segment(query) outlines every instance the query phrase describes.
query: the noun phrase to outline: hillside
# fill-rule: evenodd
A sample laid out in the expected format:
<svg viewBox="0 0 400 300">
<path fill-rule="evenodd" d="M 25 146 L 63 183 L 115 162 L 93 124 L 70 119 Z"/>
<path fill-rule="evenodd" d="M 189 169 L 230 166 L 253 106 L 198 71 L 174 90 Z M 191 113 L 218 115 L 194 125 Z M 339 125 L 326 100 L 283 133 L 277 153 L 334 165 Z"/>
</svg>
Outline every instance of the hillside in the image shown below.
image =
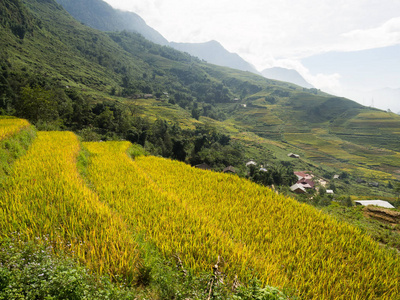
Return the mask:
<svg viewBox="0 0 400 300">
<path fill-rule="evenodd" d="M 169 42 L 151 27 L 147 26 L 143 20 L 137 14 L 130 12 L 125 12 L 114 9 L 102 0 L 57 0 L 74 18 L 93 28 L 103 31 L 125 31 L 139 33 L 149 40 L 161 45 L 166 45 L 183 52 L 187 52 L 191 55 L 199 58 L 213 64 L 224 66 L 245 71 L 249 71 L 258 74 L 258 72 L 254 67 L 239 56 L 226 50 L 222 45 L 215 41 L 203 43 L 183 43 Z"/>
<path fill-rule="evenodd" d="M 51 247 L 49 254 L 53 260 L 69 257 L 95 274 L 108 276 L 119 285 L 118 289 L 105 285 L 97 287 L 107 291 L 97 295 L 101 299 L 106 299 L 106 292 L 112 292 L 115 299 L 124 299 L 125 292 L 140 299 L 188 298 L 243 299 L 250 297 L 276 297 L 271 299 L 290 299 L 296 295 L 303 299 L 337 299 L 360 298 L 396 299 L 399 294 L 400 271 L 397 254 L 381 246 L 359 230 L 345 223 L 339 222 L 310 206 L 278 194 L 274 191 L 233 175 L 200 170 L 179 162 L 151 156 L 137 156 L 133 159 L 127 153 L 133 153 L 132 145 L 128 141 L 80 143 L 72 132 L 39 132 L 25 155 L 17 158 L 2 185 L 4 191 L 0 196 L 0 209 L 1 244 L 10 243 L 16 232 L 20 244 L 12 244 L 12 251 L 35 254 L 34 260 L 38 259 L 34 248 L 18 250 L 30 241 L 35 241 L 38 247 Z M 34 290 L 44 296 L 59 295 L 45 284 L 48 277 L 63 283 L 58 293 L 68 293 L 63 284 L 70 286 L 69 295 L 78 299 L 90 291 L 85 283 L 70 279 L 56 278 L 51 268 L 43 268 L 36 282 L 41 282 L 40 288 Z M 23 131 L 26 123 L 17 119 L 7 120 L 0 119 L 0 125 L 17 135 Z M 9 270 L 2 267 L 11 263 L 2 251 L 1 277 L 7 281 L 12 272 L 25 264 L 14 257 L 14 268 Z M 291 293 L 289 297 L 271 288 L 262 289 L 253 279 L 256 275 L 263 286 L 267 284 L 283 288 Z M 6 285 L 0 287 L 0 296 L 7 292 L 9 300 L 16 297 L 15 292 Z M 200 284 L 196 290 L 167 285 L 178 281 L 184 282 L 191 287 Z M 155 263 L 162 255 L 163 263 Z M 195 281 L 207 274 L 202 281 Z M 161 275 L 159 268 L 166 272 Z"/>
<path fill-rule="evenodd" d="M 146 24 L 144 20 L 138 15 L 132 12 L 127 12 L 114 9 L 104 1 L 92 0 L 79 1 L 69 0 L 57 0 L 57 3 L 61 4 L 73 17 L 82 22 L 88 26 L 104 31 L 122 31 L 124 30 L 139 33 L 152 42 L 162 45 L 167 45 L 168 41 L 158 32 Z"/>
<path fill-rule="evenodd" d="M 255 74 L 208 64 L 187 54 L 155 44 L 134 33 L 105 33 L 89 28 L 74 19 L 55 1 L 7 0 L 1 3 L 2 20 L 0 30 L 1 47 L 0 100 L 0 112 L 27 118 L 41 129 L 71 129 L 87 140 L 107 140 L 124 139 L 143 145 L 151 153 L 181 160 L 193 165 L 207 162 L 217 171 L 233 164 L 244 177 L 247 172 L 244 164 L 250 159 L 255 159 L 265 165 L 278 166 L 284 164 L 298 170 L 310 169 L 320 176 L 329 177 L 336 173 L 348 172 L 351 176 L 347 184 L 340 185 L 339 194 L 348 195 L 394 198 L 394 190 L 388 187 L 390 182 L 398 181 L 400 177 L 398 170 L 400 117 L 393 114 L 362 106 L 350 100 L 325 94 L 315 89 L 307 89 L 288 83 L 264 78 Z M 357 178 L 380 182 L 382 188 L 376 189 L 355 182 Z M 302 159 L 294 160 L 286 156 L 289 152 L 299 153 Z"/>
</svg>

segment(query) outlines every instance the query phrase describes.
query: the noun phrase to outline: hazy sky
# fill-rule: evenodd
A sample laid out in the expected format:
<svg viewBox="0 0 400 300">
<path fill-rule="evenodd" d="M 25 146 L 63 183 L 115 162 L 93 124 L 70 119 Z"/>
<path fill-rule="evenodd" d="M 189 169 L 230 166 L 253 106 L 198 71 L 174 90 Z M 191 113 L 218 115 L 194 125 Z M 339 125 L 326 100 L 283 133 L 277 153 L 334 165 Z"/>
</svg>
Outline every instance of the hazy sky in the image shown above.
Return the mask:
<svg viewBox="0 0 400 300">
<path fill-rule="evenodd" d="M 237 53 L 260 71 L 267 67 L 278 66 L 296 69 L 311 83 L 325 91 L 333 93 L 339 89 L 341 75 L 337 73 L 327 74 L 312 74 L 301 64 L 301 58 L 334 50 L 341 51 L 361 50 L 400 44 L 400 0 L 249 0 L 243 1 L 233 0 L 104 0 L 114 7 L 137 13 L 152 27 L 162 34 L 167 40 L 177 42 L 204 42 L 217 39 L 228 51 Z"/>
<path fill-rule="evenodd" d="M 114 7 L 136 12 L 152 27 L 158 31 L 169 41 L 180 42 L 203 42 L 211 40 L 217 40 L 231 52 L 235 52 L 256 66 L 259 70 L 270 66 L 276 59 L 294 59 L 330 50 L 357 50 L 392 45 L 400 42 L 400 0 L 249 0 L 245 1 L 231 0 L 126 0 L 105 0 Z"/>
</svg>

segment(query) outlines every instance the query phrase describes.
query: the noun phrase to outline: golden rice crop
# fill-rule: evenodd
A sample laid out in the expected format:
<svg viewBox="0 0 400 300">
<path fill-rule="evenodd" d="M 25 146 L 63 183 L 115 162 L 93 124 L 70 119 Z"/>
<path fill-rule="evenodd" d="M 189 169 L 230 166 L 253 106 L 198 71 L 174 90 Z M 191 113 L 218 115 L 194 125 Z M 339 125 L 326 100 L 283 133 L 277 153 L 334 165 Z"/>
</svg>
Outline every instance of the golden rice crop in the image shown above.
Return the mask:
<svg viewBox="0 0 400 300">
<path fill-rule="evenodd" d="M 88 178 L 94 186 L 100 198 L 124 217 L 125 221 L 135 227 L 136 231 L 145 233 L 146 238 L 153 242 L 166 254 L 170 256 L 177 254 L 183 259 L 190 268 L 198 271 L 203 270 L 209 270 L 216 261 L 219 254 L 230 259 L 230 263 L 227 267 L 232 273 L 239 272 L 240 268 L 245 269 L 243 262 L 249 261 L 253 255 L 241 241 L 234 242 L 224 231 L 208 226 L 209 220 L 195 214 L 185 202 L 166 191 L 161 189 L 137 168 L 135 164 L 125 153 L 130 146 L 130 142 L 108 142 L 104 143 L 83 143 L 92 154 L 89 167 Z M 274 268 L 267 262 L 265 267 L 273 272 Z M 249 267 L 253 266 L 249 262 Z"/>
<path fill-rule="evenodd" d="M 263 280 L 270 284 L 280 286 L 287 284 L 296 288 L 304 298 L 329 299 L 396 299 L 400 292 L 400 275 L 399 259 L 386 251 L 380 249 L 378 244 L 349 225 L 339 223 L 309 206 L 275 194 L 270 190 L 234 176 L 209 172 L 191 168 L 182 163 L 153 157 L 138 157 L 136 162 L 140 169 L 150 177 L 162 189 L 166 188 L 180 198 L 184 198 L 199 215 L 213 216 L 213 225 L 228 233 L 235 239 L 240 239 L 252 250 L 258 250 L 260 256 L 264 256 L 280 265 L 281 277 L 272 277 L 267 273 L 260 274 Z"/>
<path fill-rule="evenodd" d="M 27 120 L 14 118 L 0 118 L 0 140 L 4 139 L 17 133 L 21 130 L 31 125 L 29 123 Z"/>
<path fill-rule="evenodd" d="M 96 194 L 89 189 L 79 175 L 76 164 L 77 156 L 80 150 L 80 146 L 76 136 L 69 132 L 40 132 L 26 155 L 15 162 L 12 173 L 3 184 L 0 199 L 0 226 L 2 238 L 16 232 L 30 240 L 45 236 L 56 251 L 68 251 L 94 271 L 100 274 L 124 275 L 131 281 L 135 275 L 139 260 L 137 246 L 127 225 L 105 205 L 99 200 Z"/>
<path fill-rule="evenodd" d="M 243 280 L 249 277 L 249 272 L 261 279 L 264 283 L 280 287 L 291 286 L 305 299 L 398 299 L 400 294 L 400 270 L 399 259 L 393 254 L 380 248 L 373 240 L 348 224 L 341 224 L 313 208 L 277 194 L 270 190 L 237 177 L 194 169 L 182 163 L 153 157 L 141 157 L 132 162 L 125 153 L 130 143 L 90 143 L 86 144 L 93 156 L 89 170 L 89 177 L 101 199 L 122 214 L 126 222 L 145 232 L 148 238 L 156 243 L 166 254 L 181 253 L 183 262 L 196 270 L 208 270 L 218 255 L 222 255 L 226 263 L 225 272 L 231 279 L 236 273 Z"/>
</svg>

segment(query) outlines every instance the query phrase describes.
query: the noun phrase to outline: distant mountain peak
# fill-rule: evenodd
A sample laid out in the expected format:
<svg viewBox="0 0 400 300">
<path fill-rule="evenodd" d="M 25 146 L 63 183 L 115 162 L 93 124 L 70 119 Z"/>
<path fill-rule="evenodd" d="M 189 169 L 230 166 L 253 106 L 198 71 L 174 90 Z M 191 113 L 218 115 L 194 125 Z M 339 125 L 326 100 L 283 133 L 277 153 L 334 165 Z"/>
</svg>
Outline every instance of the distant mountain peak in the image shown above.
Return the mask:
<svg viewBox="0 0 400 300">
<path fill-rule="evenodd" d="M 146 24 L 146 22 L 136 13 L 115 9 L 107 3 L 101 0 L 55 0 L 60 4 L 76 19 L 93 28 L 103 31 L 122 31 L 124 30 L 138 33 L 140 34 L 152 42 L 163 45 L 167 45 L 168 41 L 158 32 Z"/>
<path fill-rule="evenodd" d="M 296 70 L 279 67 L 275 67 L 271 68 L 267 68 L 260 73 L 266 78 L 289 82 L 306 88 L 313 88 L 313 86 L 304 79 Z"/>
<path fill-rule="evenodd" d="M 153 42 L 162 45 L 168 45 L 177 50 L 189 53 L 190 54 L 213 64 L 251 72 L 253 73 L 260 74 L 256 69 L 237 54 L 227 51 L 218 41 L 213 40 L 203 43 L 170 43 L 158 32 L 146 24 L 144 20 L 138 15 L 132 12 L 123 11 L 115 9 L 102 0 L 55 0 L 60 4 L 76 19 L 93 28 L 103 31 L 120 31 L 124 30 L 132 32 L 136 32 Z"/>
<path fill-rule="evenodd" d="M 200 43 L 181 43 L 171 42 L 170 46 L 180 51 L 186 52 L 190 54 L 206 61 L 213 64 L 232 68 L 244 71 L 248 71 L 256 74 L 260 74 L 253 66 L 242 58 L 236 53 L 232 53 L 225 49 L 219 42 L 214 40 L 209 40 L 211 41 Z"/>
</svg>

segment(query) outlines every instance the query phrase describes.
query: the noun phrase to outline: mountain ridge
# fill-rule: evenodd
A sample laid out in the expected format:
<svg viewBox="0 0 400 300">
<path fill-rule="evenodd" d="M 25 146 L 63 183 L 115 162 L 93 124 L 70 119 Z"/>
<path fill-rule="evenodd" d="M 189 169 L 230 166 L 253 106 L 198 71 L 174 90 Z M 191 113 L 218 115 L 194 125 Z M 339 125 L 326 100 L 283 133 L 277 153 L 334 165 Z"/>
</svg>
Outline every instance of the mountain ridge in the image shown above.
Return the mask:
<svg viewBox="0 0 400 300">
<path fill-rule="evenodd" d="M 210 63 L 214 64 L 244 71 L 248 71 L 256 74 L 260 74 L 252 65 L 241 58 L 238 54 L 229 52 L 217 41 L 213 40 L 207 42 L 201 43 L 182 43 L 170 42 L 170 46 L 180 51 L 186 52 L 190 54 L 206 61 Z"/>
<path fill-rule="evenodd" d="M 203 43 L 183 43 L 169 42 L 158 32 L 146 24 L 144 20 L 137 14 L 132 12 L 123 11 L 115 9 L 107 3 L 101 0 L 55 0 L 59 3 L 75 18 L 91 27 L 104 31 L 121 31 L 125 30 L 139 33 L 151 41 L 161 45 L 167 45 L 180 51 L 186 52 L 210 63 L 259 74 L 259 73 L 251 64 L 247 62 L 236 53 L 231 53 L 224 48 L 218 41 L 211 41 Z"/>
<path fill-rule="evenodd" d="M 146 24 L 146 22 L 136 13 L 114 9 L 111 5 L 103 1 L 93 0 L 84 0 L 80 1 L 70 0 L 56 0 L 67 11 L 78 20 L 93 28 L 103 31 L 122 31 L 124 30 L 136 32 L 141 34 L 146 38 L 153 42 L 163 45 L 168 45 L 168 41 L 158 32 Z"/>
<path fill-rule="evenodd" d="M 314 86 L 307 82 L 296 70 L 279 67 L 274 67 L 272 68 L 268 68 L 263 70 L 261 73 L 264 77 L 277 80 L 289 82 L 307 88 L 314 88 Z"/>
</svg>

